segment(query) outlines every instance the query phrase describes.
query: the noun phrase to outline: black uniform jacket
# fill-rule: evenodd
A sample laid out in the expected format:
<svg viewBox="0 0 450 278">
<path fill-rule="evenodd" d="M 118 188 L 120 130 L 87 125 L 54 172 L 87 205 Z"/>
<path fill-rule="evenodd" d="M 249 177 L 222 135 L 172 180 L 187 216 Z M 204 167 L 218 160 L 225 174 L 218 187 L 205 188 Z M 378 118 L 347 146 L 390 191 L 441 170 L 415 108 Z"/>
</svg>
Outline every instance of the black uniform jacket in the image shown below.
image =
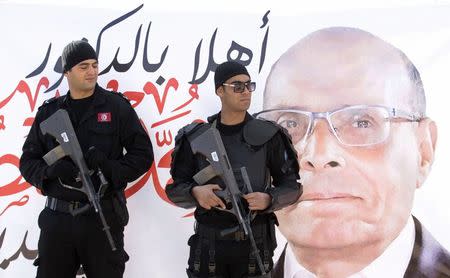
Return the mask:
<svg viewBox="0 0 450 278">
<path fill-rule="evenodd" d="M 255 119 L 248 113 L 243 123 L 233 126 L 225 126 L 220 123 L 220 113 L 207 118 L 209 123 L 192 124 L 180 130 L 177 136 L 172 157 L 171 173 L 173 180 L 172 184 L 167 185 L 166 192 L 169 198 L 177 205 L 184 208 L 197 207 L 195 213 L 196 220 L 200 223 L 221 227 L 233 226 L 237 224 L 236 218 L 232 214 L 215 209 L 207 210 L 198 205 L 191 193 L 192 188 L 199 185 L 192 179 L 195 174 L 209 164 L 200 154 L 194 155 L 189 142 L 189 137 L 202 133 L 202 129 L 209 128 L 212 122 L 216 120 L 218 129 L 220 133 L 231 164 L 233 169 L 238 169 L 244 165 L 247 169 L 253 191 L 265 192 L 271 195 L 272 201 L 271 206 L 258 215 L 253 223 L 266 219 L 273 211 L 289 205 L 297 201 L 301 193 L 301 185 L 296 181 L 299 180 L 297 155 L 293 147 L 288 132 L 271 122 Z M 215 178 L 206 183 L 216 183 L 225 188 L 220 178 Z M 264 176 L 266 172 L 270 177 L 268 184 L 264 184 Z M 265 136 L 268 138 L 261 145 L 255 144 Z M 266 130 L 273 130 L 269 138 L 266 134 Z"/>
<path fill-rule="evenodd" d="M 87 201 L 87 197 L 81 192 L 64 188 L 57 179 L 52 180 L 45 178 L 45 171 L 48 166 L 42 158 L 46 153 L 58 145 L 57 141 L 49 135 L 44 136 L 40 130 L 40 123 L 46 119 L 59 109 L 64 109 L 68 111 L 83 153 L 87 151 L 89 147 L 94 146 L 107 155 L 112 171 L 104 174 L 111 185 L 105 195 L 105 199 L 113 190 L 123 190 L 128 183 L 136 179 L 150 168 L 153 161 L 153 154 L 151 142 L 138 117 L 128 100 L 119 93 L 108 91 L 97 85 L 94 92 L 92 102 L 80 119 L 76 119 L 75 113 L 71 112 L 69 92 L 64 96 L 47 100 L 38 110 L 34 122 L 23 146 L 23 153 L 20 160 L 20 170 L 23 177 L 30 183 L 41 190 L 45 195 L 68 201 Z M 99 184 L 97 175 L 93 174 L 92 179 L 97 190 Z"/>
</svg>

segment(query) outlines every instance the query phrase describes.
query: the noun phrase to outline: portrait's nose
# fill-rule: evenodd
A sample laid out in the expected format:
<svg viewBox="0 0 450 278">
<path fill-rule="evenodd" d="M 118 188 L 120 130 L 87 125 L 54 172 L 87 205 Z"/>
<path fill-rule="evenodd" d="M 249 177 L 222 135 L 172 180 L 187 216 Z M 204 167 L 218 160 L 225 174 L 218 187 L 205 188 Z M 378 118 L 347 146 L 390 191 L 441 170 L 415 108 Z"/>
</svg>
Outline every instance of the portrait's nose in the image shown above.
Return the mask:
<svg viewBox="0 0 450 278">
<path fill-rule="evenodd" d="M 313 128 L 312 133 L 298 150 L 299 150 L 299 159 L 300 169 L 314 172 L 341 167 L 345 167 L 345 161 L 341 153 L 342 146 L 334 135 L 330 130 L 326 120 L 318 120 Z"/>
</svg>

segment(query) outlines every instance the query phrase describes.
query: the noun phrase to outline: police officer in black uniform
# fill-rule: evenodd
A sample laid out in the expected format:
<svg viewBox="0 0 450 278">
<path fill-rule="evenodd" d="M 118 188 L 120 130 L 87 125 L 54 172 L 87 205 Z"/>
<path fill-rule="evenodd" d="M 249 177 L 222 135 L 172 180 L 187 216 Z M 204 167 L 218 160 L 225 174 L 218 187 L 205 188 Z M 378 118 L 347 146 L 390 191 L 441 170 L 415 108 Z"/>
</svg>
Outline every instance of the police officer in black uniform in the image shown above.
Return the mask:
<svg viewBox="0 0 450 278">
<path fill-rule="evenodd" d="M 287 131 L 272 122 L 256 119 L 247 113 L 251 99 L 251 94 L 255 89 L 255 85 L 245 67 L 237 62 L 230 61 L 217 66 L 215 73 L 216 94 L 221 98 L 222 107 L 219 113 L 208 118 L 208 123 L 193 123 L 181 129 L 176 138 L 172 159 L 171 174 L 174 182 L 166 187 L 167 196 L 178 206 L 185 208 L 196 207 L 195 214 L 196 223 L 195 234 L 189 238 L 190 254 L 187 272 L 189 277 L 257 277 L 261 275 L 255 257 L 251 251 L 251 244 L 241 229 L 224 235 L 223 231 L 238 226 L 237 218 L 231 213 L 218 209 L 227 207 L 223 200 L 213 192 L 226 188 L 224 182 L 217 176 L 201 184 L 195 182 L 194 176 L 209 165 L 205 158 L 199 154 L 193 154 L 190 142 L 214 124 L 218 129 L 241 191 L 250 211 L 257 212 L 251 224 L 253 232 L 266 272 L 271 270 L 273 263 L 272 258 L 276 243 L 274 226 L 276 222 L 274 211 L 294 203 L 301 195 L 301 186 L 297 181 L 299 168 L 296 154 Z M 252 191 L 246 190 L 243 175 L 238 169 L 246 167 Z"/>
<path fill-rule="evenodd" d="M 122 94 L 105 90 L 97 85 L 98 65 L 96 51 L 85 41 L 80 40 L 69 43 L 64 49 L 61 57 L 63 69 L 69 85 L 69 92 L 64 96 L 47 100 L 39 109 L 23 147 L 23 153 L 20 160 L 20 171 L 25 179 L 47 196 L 46 206 L 40 214 L 38 222 L 41 230 L 38 246 L 37 278 L 74 278 L 81 264 L 88 278 L 111 278 L 122 277 L 125 267 L 125 263 L 129 258 L 124 249 L 123 238 L 124 227 L 128 221 L 128 215 L 124 190 L 128 182 L 133 181 L 148 170 L 153 161 L 153 152 L 149 137 L 142 126 L 134 109 Z M 107 239 L 98 216 L 92 207 L 84 213 L 73 216 L 71 213 L 89 203 L 86 194 L 67 187 L 81 187 L 81 183 L 76 181 L 79 170 L 69 157 L 62 158 L 50 166 L 44 162 L 43 156 L 59 144 L 49 135 L 43 135 L 39 128 L 39 124 L 59 109 L 67 110 L 89 169 L 102 171 L 109 184 L 100 202 L 117 249 L 113 252 Z M 100 182 L 95 170 L 91 176 L 95 190 L 99 190 Z"/>
</svg>

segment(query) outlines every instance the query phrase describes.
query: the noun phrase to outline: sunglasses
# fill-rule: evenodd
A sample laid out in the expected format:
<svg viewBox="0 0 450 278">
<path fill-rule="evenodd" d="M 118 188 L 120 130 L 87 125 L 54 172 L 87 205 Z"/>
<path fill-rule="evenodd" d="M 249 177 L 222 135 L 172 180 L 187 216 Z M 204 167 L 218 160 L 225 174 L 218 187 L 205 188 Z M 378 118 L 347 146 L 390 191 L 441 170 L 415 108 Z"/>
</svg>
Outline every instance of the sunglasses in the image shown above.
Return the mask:
<svg viewBox="0 0 450 278">
<path fill-rule="evenodd" d="M 256 87 L 256 82 L 253 82 L 249 81 L 247 82 L 233 82 L 232 84 L 224 83 L 222 84 L 225 86 L 233 87 L 233 92 L 236 93 L 243 93 L 245 90 L 246 87 L 248 91 L 251 92 L 255 91 Z"/>
</svg>

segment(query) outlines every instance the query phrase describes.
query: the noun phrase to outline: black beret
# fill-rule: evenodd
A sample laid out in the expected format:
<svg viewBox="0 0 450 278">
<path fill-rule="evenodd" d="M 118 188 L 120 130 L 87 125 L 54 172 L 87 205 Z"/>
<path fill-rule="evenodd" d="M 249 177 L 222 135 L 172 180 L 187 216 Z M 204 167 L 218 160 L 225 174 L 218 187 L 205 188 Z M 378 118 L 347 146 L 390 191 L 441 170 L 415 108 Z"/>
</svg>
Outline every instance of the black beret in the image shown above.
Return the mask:
<svg viewBox="0 0 450 278">
<path fill-rule="evenodd" d="M 233 61 L 227 61 L 217 66 L 215 73 L 214 79 L 216 91 L 225 81 L 237 75 L 244 74 L 250 77 L 250 76 L 246 68 L 241 64 L 237 62 Z"/>
<path fill-rule="evenodd" d="M 72 67 L 85 60 L 92 59 L 97 60 L 97 55 L 95 51 L 89 43 L 85 41 L 81 40 L 76 40 L 78 41 L 73 41 L 64 47 L 61 57 L 62 65 L 64 73 L 70 70 Z"/>
</svg>

